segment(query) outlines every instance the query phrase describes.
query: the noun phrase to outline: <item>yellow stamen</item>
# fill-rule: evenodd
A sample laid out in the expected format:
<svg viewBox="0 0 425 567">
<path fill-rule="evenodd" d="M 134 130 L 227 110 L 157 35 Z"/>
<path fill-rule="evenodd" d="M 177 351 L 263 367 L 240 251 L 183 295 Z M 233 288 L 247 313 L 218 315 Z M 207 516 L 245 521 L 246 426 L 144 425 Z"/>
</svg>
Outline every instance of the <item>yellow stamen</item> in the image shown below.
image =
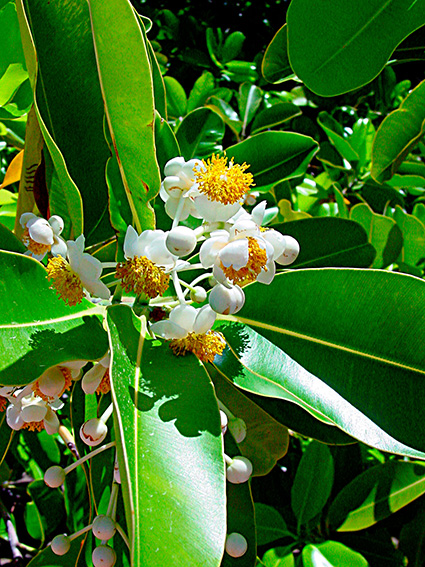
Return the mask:
<svg viewBox="0 0 425 567">
<path fill-rule="evenodd" d="M 59 369 L 63 375 L 65 380 L 64 386 L 61 391 L 56 397 L 59 398 L 62 396 L 65 391 L 70 390 L 72 383 L 73 383 L 71 371 L 65 367 L 59 367 Z M 41 392 L 39 385 L 39 379 L 34 384 L 32 389 L 35 395 L 41 398 L 45 401 L 49 402 L 55 399 L 55 397 L 47 396 Z"/>
<path fill-rule="evenodd" d="M 249 166 L 246 162 L 241 165 L 233 163 L 233 157 L 227 166 L 227 157 L 220 157 L 213 155 L 208 161 L 202 160 L 204 166 L 203 170 L 195 171 L 194 180 L 198 183 L 200 191 L 208 196 L 211 201 L 218 201 L 224 204 L 233 204 L 241 200 L 245 194 L 253 184 L 253 177 L 251 173 L 244 173 Z"/>
<path fill-rule="evenodd" d="M 101 394 L 106 394 L 111 390 L 110 379 L 109 369 L 107 368 L 101 381 L 97 389 L 96 388 L 96 393 Z"/>
<path fill-rule="evenodd" d="M 133 291 L 138 295 L 143 293 L 150 298 L 153 298 L 163 294 L 167 290 L 169 283 L 169 275 L 165 273 L 163 269 L 144 256 L 136 256 L 128 260 L 117 265 L 115 277 L 121 279 L 123 287 L 127 292 Z"/>
<path fill-rule="evenodd" d="M 262 269 L 266 271 L 267 255 L 266 251 L 262 248 L 261 248 L 256 238 L 248 237 L 248 260 L 247 265 L 236 271 L 233 266 L 225 267 L 221 262 L 221 267 L 227 278 L 233 282 L 233 284 L 238 285 L 241 287 L 256 280 Z"/>
<path fill-rule="evenodd" d="M 179 339 L 173 339 L 170 343 L 170 347 L 177 356 L 183 356 L 188 352 L 193 352 L 202 362 L 212 362 L 217 354 L 221 355 L 225 347 L 225 341 L 224 336 L 219 332 L 213 331 L 209 331 L 206 333 L 201 334 L 189 333 L 185 338 Z"/>
<path fill-rule="evenodd" d="M 42 255 L 46 253 L 51 250 L 51 245 L 42 244 L 34 240 L 30 237 L 28 228 L 25 228 L 22 237 L 22 241 L 29 251 L 36 255 Z"/>
<path fill-rule="evenodd" d="M 73 306 L 81 302 L 84 296 L 83 287 L 80 277 L 72 269 L 69 263 L 61 256 L 59 256 L 49 259 L 47 267 L 48 276 L 47 277 L 49 281 L 53 279 L 52 289 L 56 289 L 57 294 L 60 297 L 71 306 Z"/>
<path fill-rule="evenodd" d="M 45 429 L 44 428 L 44 422 L 42 421 L 37 421 L 39 422 L 32 421 L 34 422 L 26 422 L 22 427 L 22 429 L 27 429 L 30 431 L 35 431 L 40 432 Z"/>
<path fill-rule="evenodd" d="M 0 396 L 0 412 L 4 412 L 6 410 L 7 404 L 7 398 Z"/>
</svg>

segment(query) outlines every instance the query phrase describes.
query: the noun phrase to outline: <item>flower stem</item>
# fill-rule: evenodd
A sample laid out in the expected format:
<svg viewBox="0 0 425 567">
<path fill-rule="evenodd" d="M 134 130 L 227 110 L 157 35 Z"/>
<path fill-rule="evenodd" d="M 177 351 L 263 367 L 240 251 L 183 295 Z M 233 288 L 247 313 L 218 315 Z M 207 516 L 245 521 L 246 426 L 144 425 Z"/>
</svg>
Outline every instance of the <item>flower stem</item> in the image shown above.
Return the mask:
<svg viewBox="0 0 425 567">
<path fill-rule="evenodd" d="M 65 475 L 67 474 L 77 467 L 98 454 L 116 445 L 116 441 L 111 441 L 113 442 L 108 443 L 89 453 L 83 457 L 79 459 L 64 469 Z"/>
<path fill-rule="evenodd" d="M 172 224 L 172 229 L 177 227 L 180 221 L 181 214 L 184 206 L 183 193 L 182 193 L 179 199 L 175 215 L 175 217 Z"/>
<path fill-rule="evenodd" d="M 105 423 L 106 423 L 112 414 L 113 412 L 114 407 L 112 402 L 105 411 L 99 419 Z"/>
<path fill-rule="evenodd" d="M 176 271 L 172 271 L 172 278 L 174 286 L 177 296 L 178 299 L 181 304 L 185 304 L 185 300 L 180 281 L 180 279 L 179 279 Z"/>
</svg>

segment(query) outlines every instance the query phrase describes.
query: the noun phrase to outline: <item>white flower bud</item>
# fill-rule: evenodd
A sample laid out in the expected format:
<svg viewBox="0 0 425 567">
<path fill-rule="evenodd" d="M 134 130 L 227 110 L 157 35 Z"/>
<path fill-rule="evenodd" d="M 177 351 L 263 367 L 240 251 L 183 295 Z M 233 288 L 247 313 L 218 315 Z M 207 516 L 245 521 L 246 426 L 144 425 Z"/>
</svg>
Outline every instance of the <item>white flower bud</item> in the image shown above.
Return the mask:
<svg viewBox="0 0 425 567">
<path fill-rule="evenodd" d="M 184 226 L 178 226 L 172 229 L 168 234 L 166 238 L 166 248 L 174 255 L 181 257 L 187 256 L 189 254 L 196 248 L 197 239 L 194 230 Z"/>
<path fill-rule="evenodd" d="M 233 484 L 240 484 L 248 481 L 252 473 L 253 469 L 252 464 L 247 458 L 238 456 L 233 459 L 231 464 L 227 467 L 226 474 L 227 480 Z"/>
<path fill-rule="evenodd" d="M 215 312 L 227 315 L 237 313 L 243 307 L 245 300 L 245 296 L 243 290 L 238 286 L 233 286 L 229 288 L 221 284 L 217 284 L 212 290 L 209 297 L 209 303 L 211 307 Z"/>
<path fill-rule="evenodd" d="M 228 424 L 228 419 L 226 413 L 222 410 L 220 410 L 221 428 L 222 433 L 223 435 L 226 433 Z"/>
<path fill-rule="evenodd" d="M 94 549 L 92 555 L 92 559 L 94 567 L 114 567 L 116 560 L 116 554 L 113 548 L 106 545 L 100 545 Z"/>
<path fill-rule="evenodd" d="M 65 477 L 65 472 L 63 468 L 59 466 L 52 466 L 45 471 L 44 477 L 44 481 L 46 485 L 52 488 L 56 488 L 60 486 L 64 483 Z"/>
<path fill-rule="evenodd" d="M 92 526 L 92 531 L 95 537 L 103 541 L 106 541 L 112 538 L 115 534 L 116 530 L 115 523 L 110 516 L 104 515 L 98 515 L 94 520 Z"/>
<path fill-rule="evenodd" d="M 71 540 L 67 535 L 63 534 L 54 537 L 51 543 L 51 548 L 54 554 L 61 556 L 66 554 L 70 550 Z"/>
<path fill-rule="evenodd" d="M 240 418 L 236 418 L 231 420 L 230 419 L 228 426 L 231 433 L 235 440 L 239 444 L 245 439 L 247 430 L 246 423 Z"/>
<path fill-rule="evenodd" d="M 105 438 L 108 431 L 108 427 L 100 418 L 94 418 L 87 421 L 81 426 L 80 431 L 80 437 L 84 443 L 90 446 L 96 446 L 100 444 Z"/>
<path fill-rule="evenodd" d="M 240 533 L 233 532 L 227 536 L 225 545 L 225 549 L 228 554 L 232 557 L 237 558 L 242 556 L 246 553 L 248 546 L 247 540 Z"/>
<path fill-rule="evenodd" d="M 190 291 L 190 296 L 191 300 L 197 303 L 202 303 L 206 300 L 207 296 L 207 293 L 205 289 L 200 286 L 195 286 L 191 292 Z"/>
<path fill-rule="evenodd" d="M 295 261 L 298 256 L 300 250 L 300 246 L 297 240 L 290 236 L 285 235 L 285 248 L 282 254 L 274 260 L 279 264 L 284 265 L 290 265 Z"/>
</svg>

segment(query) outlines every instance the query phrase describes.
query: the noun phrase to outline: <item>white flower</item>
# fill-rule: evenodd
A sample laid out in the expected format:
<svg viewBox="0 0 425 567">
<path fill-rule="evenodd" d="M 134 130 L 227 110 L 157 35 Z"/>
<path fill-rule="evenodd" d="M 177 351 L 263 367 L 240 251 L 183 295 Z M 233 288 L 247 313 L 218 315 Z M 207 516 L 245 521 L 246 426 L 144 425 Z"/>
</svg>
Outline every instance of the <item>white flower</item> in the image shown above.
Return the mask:
<svg viewBox="0 0 425 567">
<path fill-rule="evenodd" d="M 168 320 L 159 321 L 151 325 L 152 331 L 157 335 L 167 339 L 181 339 L 186 337 L 189 333 L 202 334 L 208 332 L 214 323 L 216 318 L 216 314 L 208 304 L 199 310 L 192 306 L 183 304 L 178 306 L 171 311 L 170 316 Z"/>
<path fill-rule="evenodd" d="M 81 372 L 81 368 L 87 364 L 86 360 L 82 361 L 73 361 L 64 363 L 47 369 L 36 381 L 33 389 L 35 394 L 47 401 L 51 401 L 61 396 L 64 392 L 66 390 L 70 388 L 73 380 L 77 380 L 79 377 Z"/>
<path fill-rule="evenodd" d="M 56 215 L 51 216 L 48 221 L 42 218 L 38 217 L 32 213 L 23 213 L 20 218 L 20 223 L 24 231 L 22 239 L 23 243 L 28 247 L 28 254 L 39 260 L 43 259 L 49 250 L 55 256 L 59 255 L 66 256 L 67 248 L 65 241 L 59 236 L 64 228 L 64 223 L 62 218 Z"/>
<path fill-rule="evenodd" d="M 164 168 L 165 177 L 161 185 L 160 194 L 161 199 L 165 202 L 165 211 L 173 220 L 179 207 L 180 198 L 184 199 L 179 216 L 180 220 L 185 220 L 190 215 L 200 218 L 193 200 L 188 194 L 194 183 L 194 167 L 199 166 L 202 162 L 199 160 L 193 159 L 186 162 L 183 157 L 177 157 L 168 161 Z"/>
<path fill-rule="evenodd" d="M 167 233 L 161 230 L 145 230 L 139 236 L 134 228 L 130 225 L 128 227 L 124 241 L 124 254 L 127 259 L 131 259 L 135 257 L 145 257 L 155 264 L 164 268 L 168 272 L 176 266 L 177 257 L 169 252 L 166 246 Z"/>
<path fill-rule="evenodd" d="M 97 363 L 88 371 L 84 374 L 82 381 L 81 386 L 83 390 L 86 394 L 92 394 L 96 392 L 102 381 L 106 373 L 109 369 L 110 361 L 110 355 L 109 353 Z"/>
<path fill-rule="evenodd" d="M 18 395 L 8 406 L 6 412 L 6 420 L 8 424 L 12 429 L 17 430 L 24 428 L 28 428 L 31 430 L 40 430 L 45 429 L 49 435 L 57 433 L 60 424 L 57 416 L 55 412 L 52 408 L 57 409 L 64 404 L 50 404 L 33 394 L 21 397 Z"/>
</svg>

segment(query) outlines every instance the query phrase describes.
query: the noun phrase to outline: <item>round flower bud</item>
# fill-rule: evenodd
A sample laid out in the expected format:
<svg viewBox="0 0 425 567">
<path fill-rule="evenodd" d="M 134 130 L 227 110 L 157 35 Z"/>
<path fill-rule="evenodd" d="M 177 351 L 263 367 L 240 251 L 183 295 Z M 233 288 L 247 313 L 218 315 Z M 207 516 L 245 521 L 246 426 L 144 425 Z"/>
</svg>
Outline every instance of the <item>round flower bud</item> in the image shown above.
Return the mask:
<svg viewBox="0 0 425 567">
<path fill-rule="evenodd" d="M 282 254 L 274 260 L 279 264 L 284 265 L 290 265 L 295 261 L 298 256 L 300 250 L 300 246 L 297 240 L 290 236 L 285 235 L 285 248 Z"/>
<path fill-rule="evenodd" d="M 253 469 L 252 464 L 247 458 L 238 456 L 233 459 L 231 464 L 227 467 L 226 474 L 227 480 L 233 484 L 240 484 L 246 482 L 250 477 L 252 473 Z"/>
<path fill-rule="evenodd" d="M 94 520 L 92 526 L 92 531 L 95 537 L 103 541 L 106 541 L 112 538 L 115 534 L 116 530 L 115 523 L 110 516 L 104 515 L 98 515 Z"/>
<path fill-rule="evenodd" d="M 245 438 L 247 429 L 246 424 L 243 419 L 238 418 L 230 420 L 228 426 L 231 433 L 235 440 L 238 444 L 242 442 Z"/>
<path fill-rule="evenodd" d="M 178 226 L 172 229 L 168 234 L 166 238 L 166 248 L 174 255 L 181 257 L 187 256 L 189 254 L 195 249 L 197 241 L 195 233 L 192 229 L 184 226 Z"/>
<path fill-rule="evenodd" d="M 229 288 L 221 284 L 217 284 L 212 290 L 209 297 L 209 304 L 214 311 L 218 313 L 227 315 L 236 313 L 243 307 L 245 300 L 245 296 L 243 290 L 238 286 L 233 286 Z"/>
<path fill-rule="evenodd" d="M 207 296 L 207 293 L 205 289 L 200 286 L 195 286 L 191 292 L 190 291 L 190 296 L 191 300 L 197 303 L 202 303 L 206 300 Z"/>
<path fill-rule="evenodd" d="M 247 540 L 240 533 L 233 532 L 227 536 L 225 545 L 225 549 L 228 554 L 232 557 L 237 558 L 242 556 L 246 553 L 248 546 Z"/>
<path fill-rule="evenodd" d="M 228 424 L 228 419 L 226 413 L 222 410 L 220 410 L 221 428 L 222 433 L 223 435 L 226 433 Z"/>
<path fill-rule="evenodd" d="M 94 567 L 114 567 L 116 560 L 116 554 L 113 548 L 106 545 L 100 545 L 94 549 L 92 555 L 92 559 Z"/>
<path fill-rule="evenodd" d="M 63 468 L 59 466 L 52 466 L 45 471 L 44 477 L 44 481 L 46 485 L 52 488 L 56 488 L 60 486 L 64 483 L 65 477 L 65 472 Z"/>
<path fill-rule="evenodd" d="M 66 554 L 70 550 L 71 540 L 67 535 L 63 534 L 54 537 L 51 543 L 51 548 L 54 554 L 61 556 Z"/>
<path fill-rule="evenodd" d="M 108 431 L 108 427 L 100 418 L 94 418 L 87 421 L 81 426 L 80 431 L 80 437 L 84 443 L 90 446 L 96 446 L 100 444 L 105 438 Z"/>
</svg>

